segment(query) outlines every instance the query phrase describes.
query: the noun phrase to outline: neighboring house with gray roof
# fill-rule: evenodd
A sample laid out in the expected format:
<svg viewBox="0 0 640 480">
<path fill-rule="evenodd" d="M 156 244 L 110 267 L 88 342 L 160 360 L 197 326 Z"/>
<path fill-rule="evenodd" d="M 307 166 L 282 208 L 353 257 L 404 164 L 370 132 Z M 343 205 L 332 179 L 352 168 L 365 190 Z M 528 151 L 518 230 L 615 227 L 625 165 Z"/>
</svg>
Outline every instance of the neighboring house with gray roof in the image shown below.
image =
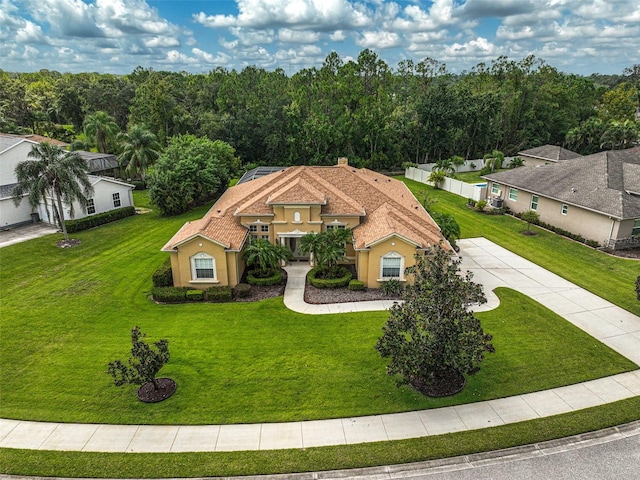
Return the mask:
<svg viewBox="0 0 640 480">
<path fill-rule="evenodd" d="M 66 144 L 43 137 L 11 135 L 0 133 L 0 230 L 40 219 L 45 221 L 49 220 L 46 207 L 42 204 L 33 209 L 25 197 L 17 208 L 12 199 L 13 191 L 17 183 L 15 168 L 19 163 L 29 159 L 28 155 L 34 145 L 46 141 L 54 145 L 65 146 Z M 110 178 L 90 174 L 89 179 L 94 188 L 94 195 L 90 200 L 87 212 L 83 212 L 79 206 L 74 206 L 75 219 L 123 207 L 134 206 L 132 192 L 135 186 Z M 90 172 L 102 172 L 113 167 L 113 161 L 117 162 L 115 156 L 107 154 L 96 154 L 89 152 L 76 152 L 88 162 Z M 67 207 L 67 219 L 71 218 Z"/>
<path fill-rule="evenodd" d="M 488 183 L 487 190 L 490 201 L 499 197 L 513 212 L 520 213 L 531 209 L 538 212 L 541 221 L 566 230 L 615 249 L 629 248 L 640 245 L 640 146 L 632 149 L 608 151 L 551 164 L 517 168 L 484 176 Z"/>
<path fill-rule="evenodd" d="M 549 164 L 554 164 L 563 161 L 581 157 L 581 155 L 577 153 L 555 145 L 544 145 L 541 146 L 518 152 L 518 156 L 523 160 L 525 166 L 531 166 Z"/>
</svg>

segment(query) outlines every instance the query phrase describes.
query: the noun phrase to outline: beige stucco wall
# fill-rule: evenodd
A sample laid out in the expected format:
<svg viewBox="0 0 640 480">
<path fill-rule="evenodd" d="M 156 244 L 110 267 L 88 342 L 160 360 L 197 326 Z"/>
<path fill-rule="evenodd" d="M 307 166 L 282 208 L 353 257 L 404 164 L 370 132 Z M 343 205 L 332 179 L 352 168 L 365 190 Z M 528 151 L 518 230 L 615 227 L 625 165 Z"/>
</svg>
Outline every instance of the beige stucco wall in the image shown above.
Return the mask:
<svg viewBox="0 0 640 480">
<path fill-rule="evenodd" d="M 178 253 L 171 252 L 172 271 L 174 286 L 187 287 L 204 290 L 213 286 L 235 286 L 237 283 L 237 270 L 236 266 L 231 264 L 231 275 L 229 271 L 230 263 L 227 261 L 234 258 L 233 252 L 226 252 L 222 246 L 209 241 L 201 237 L 196 238 L 183 244 L 178 247 Z M 215 262 L 217 281 L 196 281 L 192 280 L 191 267 L 191 257 L 199 252 L 203 252 L 215 258 Z"/>
<path fill-rule="evenodd" d="M 403 257 L 402 274 L 402 280 L 406 280 L 404 273 L 405 268 L 415 264 L 414 256 L 416 252 L 416 247 L 406 242 L 399 237 L 393 236 L 386 240 L 371 247 L 368 253 L 366 275 L 359 275 L 359 279 L 365 282 L 368 288 L 377 288 L 381 285 L 379 280 L 381 273 L 381 257 L 391 252 L 395 252 Z M 364 260 L 363 255 L 360 259 Z M 363 265 L 360 264 L 361 270 Z M 365 252 L 360 252 L 361 255 Z"/>
<path fill-rule="evenodd" d="M 541 221 L 580 235 L 589 240 L 594 240 L 603 245 L 613 232 L 613 239 L 618 235 L 619 222 L 611 219 L 604 215 L 575 206 L 567 204 L 568 208 L 566 215 L 562 214 L 562 202 L 538 195 L 538 203 L 537 212 L 540 216 Z M 500 185 L 504 205 L 517 214 L 531 209 L 531 193 L 523 190 L 518 190 L 517 201 L 509 200 L 509 186 Z M 489 201 L 491 196 L 492 181 L 488 182 Z"/>
</svg>

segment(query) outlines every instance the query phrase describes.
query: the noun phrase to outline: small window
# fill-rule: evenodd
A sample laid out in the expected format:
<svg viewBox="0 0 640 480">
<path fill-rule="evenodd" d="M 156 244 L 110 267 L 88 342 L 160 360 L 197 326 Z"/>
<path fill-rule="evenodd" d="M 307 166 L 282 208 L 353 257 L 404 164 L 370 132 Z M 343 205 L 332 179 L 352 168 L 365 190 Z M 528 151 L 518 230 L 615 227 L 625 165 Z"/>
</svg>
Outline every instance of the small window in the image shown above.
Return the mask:
<svg viewBox="0 0 640 480">
<path fill-rule="evenodd" d="M 568 205 L 564 204 L 563 203 L 561 210 L 562 215 L 567 215 L 568 211 Z"/>
<path fill-rule="evenodd" d="M 337 228 L 340 230 L 345 230 L 346 227 L 343 225 L 339 225 Z"/>
<path fill-rule="evenodd" d="M 90 214 L 95 214 L 96 212 L 94 200 L 93 198 L 87 200 L 87 213 Z"/>
<path fill-rule="evenodd" d="M 518 195 L 518 190 L 514 188 L 510 188 L 509 191 L 509 199 L 513 201 L 517 201 Z"/>
<path fill-rule="evenodd" d="M 638 220 L 635 220 L 634 225 L 632 231 L 632 236 L 640 236 L 640 219 L 636 219 Z"/>
<path fill-rule="evenodd" d="M 295 211 L 297 212 L 294 212 L 294 222 L 301 222 L 301 216 L 299 211 Z"/>
<path fill-rule="evenodd" d="M 192 280 L 216 280 L 215 262 L 214 258 L 202 252 L 200 252 L 192 257 Z"/>
<path fill-rule="evenodd" d="M 262 235 L 261 238 L 263 240 L 269 241 L 270 239 L 269 235 Z"/>
<path fill-rule="evenodd" d="M 537 195 L 532 195 L 531 198 L 530 210 L 536 211 L 538 207 L 538 201 L 539 199 Z"/>
<path fill-rule="evenodd" d="M 118 193 L 113 193 L 112 195 L 114 208 L 117 208 L 121 206 L 120 194 Z"/>
<path fill-rule="evenodd" d="M 499 195 L 500 193 L 500 184 L 494 183 L 492 183 L 491 193 L 494 195 Z"/>
<path fill-rule="evenodd" d="M 334 226 L 332 225 L 327 225 L 326 228 L 327 231 L 330 231 L 334 229 Z"/>
<path fill-rule="evenodd" d="M 394 252 L 391 252 L 381 258 L 381 278 L 385 279 L 396 278 L 401 278 L 403 258 L 398 254 Z"/>
<path fill-rule="evenodd" d="M 269 232 L 269 225 L 261 225 L 261 232 Z"/>
<path fill-rule="evenodd" d="M 257 229 L 257 225 L 250 225 L 249 227 L 249 231 L 252 233 L 256 233 L 258 231 Z"/>
</svg>

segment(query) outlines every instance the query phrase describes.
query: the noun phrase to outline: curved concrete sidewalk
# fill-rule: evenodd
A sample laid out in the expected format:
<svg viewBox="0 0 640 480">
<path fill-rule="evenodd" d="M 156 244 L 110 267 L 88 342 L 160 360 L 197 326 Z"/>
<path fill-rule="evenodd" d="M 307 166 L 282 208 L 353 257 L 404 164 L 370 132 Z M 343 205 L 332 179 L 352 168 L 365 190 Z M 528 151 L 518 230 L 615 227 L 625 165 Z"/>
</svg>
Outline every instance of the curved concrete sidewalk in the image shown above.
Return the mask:
<svg viewBox="0 0 640 480">
<path fill-rule="evenodd" d="M 395 414 L 338 419 L 270 424 L 187 426 L 159 426 L 64 424 L 0 419 L 0 447 L 46 450 L 121 452 L 173 452 L 263 450 L 313 447 L 405 439 L 490 427 L 565 413 L 640 395 L 640 369 L 631 372 L 564 387 L 494 400 L 444 408 Z M 608 302 L 483 238 L 460 240 L 462 268 L 474 272 L 474 280 L 484 285 L 489 303 L 479 308 L 485 310 L 498 306 L 498 299 L 491 291 L 498 286 L 505 286 L 528 295 L 636 363 L 640 363 L 640 318 Z M 289 280 L 285 294 L 285 303 L 289 308 L 306 313 L 337 313 L 349 311 L 367 311 L 388 308 L 390 302 L 369 302 L 310 306 L 303 302 L 305 267 L 293 266 L 288 268 Z"/>
</svg>

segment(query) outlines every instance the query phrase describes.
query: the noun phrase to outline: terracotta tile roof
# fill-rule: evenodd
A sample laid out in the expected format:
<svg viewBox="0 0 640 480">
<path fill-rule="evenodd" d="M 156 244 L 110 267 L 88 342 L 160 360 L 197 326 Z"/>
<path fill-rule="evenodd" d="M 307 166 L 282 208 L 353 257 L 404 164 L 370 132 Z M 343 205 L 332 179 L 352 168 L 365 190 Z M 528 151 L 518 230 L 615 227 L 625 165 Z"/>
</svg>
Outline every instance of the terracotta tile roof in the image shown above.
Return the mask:
<svg viewBox="0 0 640 480">
<path fill-rule="evenodd" d="M 301 176 L 299 176 L 289 183 L 284 185 L 269 196 L 266 203 L 269 205 L 278 204 L 326 204 L 327 200 L 326 195 L 309 183 Z"/>
<path fill-rule="evenodd" d="M 235 249 L 241 248 L 247 234 L 247 229 L 241 225 L 240 215 L 273 215 L 272 204 L 284 203 L 295 204 L 321 204 L 321 215 L 356 215 L 361 217 L 360 225 L 353 230 L 356 249 L 365 248 L 393 234 L 401 235 L 423 248 L 440 242 L 443 238 L 437 225 L 402 182 L 366 169 L 357 169 L 344 164 L 330 167 L 293 167 L 229 188 L 213 206 L 202 220 L 187 223 L 162 249 L 171 250 L 177 245 L 198 234 Z"/>
<path fill-rule="evenodd" d="M 4 137 L 13 137 L 13 138 L 30 140 L 30 141 L 38 143 L 43 143 L 45 142 L 55 146 L 68 147 L 69 143 L 43 136 L 34 134 L 9 134 L 1 133 L 0 135 Z"/>
</svg>

